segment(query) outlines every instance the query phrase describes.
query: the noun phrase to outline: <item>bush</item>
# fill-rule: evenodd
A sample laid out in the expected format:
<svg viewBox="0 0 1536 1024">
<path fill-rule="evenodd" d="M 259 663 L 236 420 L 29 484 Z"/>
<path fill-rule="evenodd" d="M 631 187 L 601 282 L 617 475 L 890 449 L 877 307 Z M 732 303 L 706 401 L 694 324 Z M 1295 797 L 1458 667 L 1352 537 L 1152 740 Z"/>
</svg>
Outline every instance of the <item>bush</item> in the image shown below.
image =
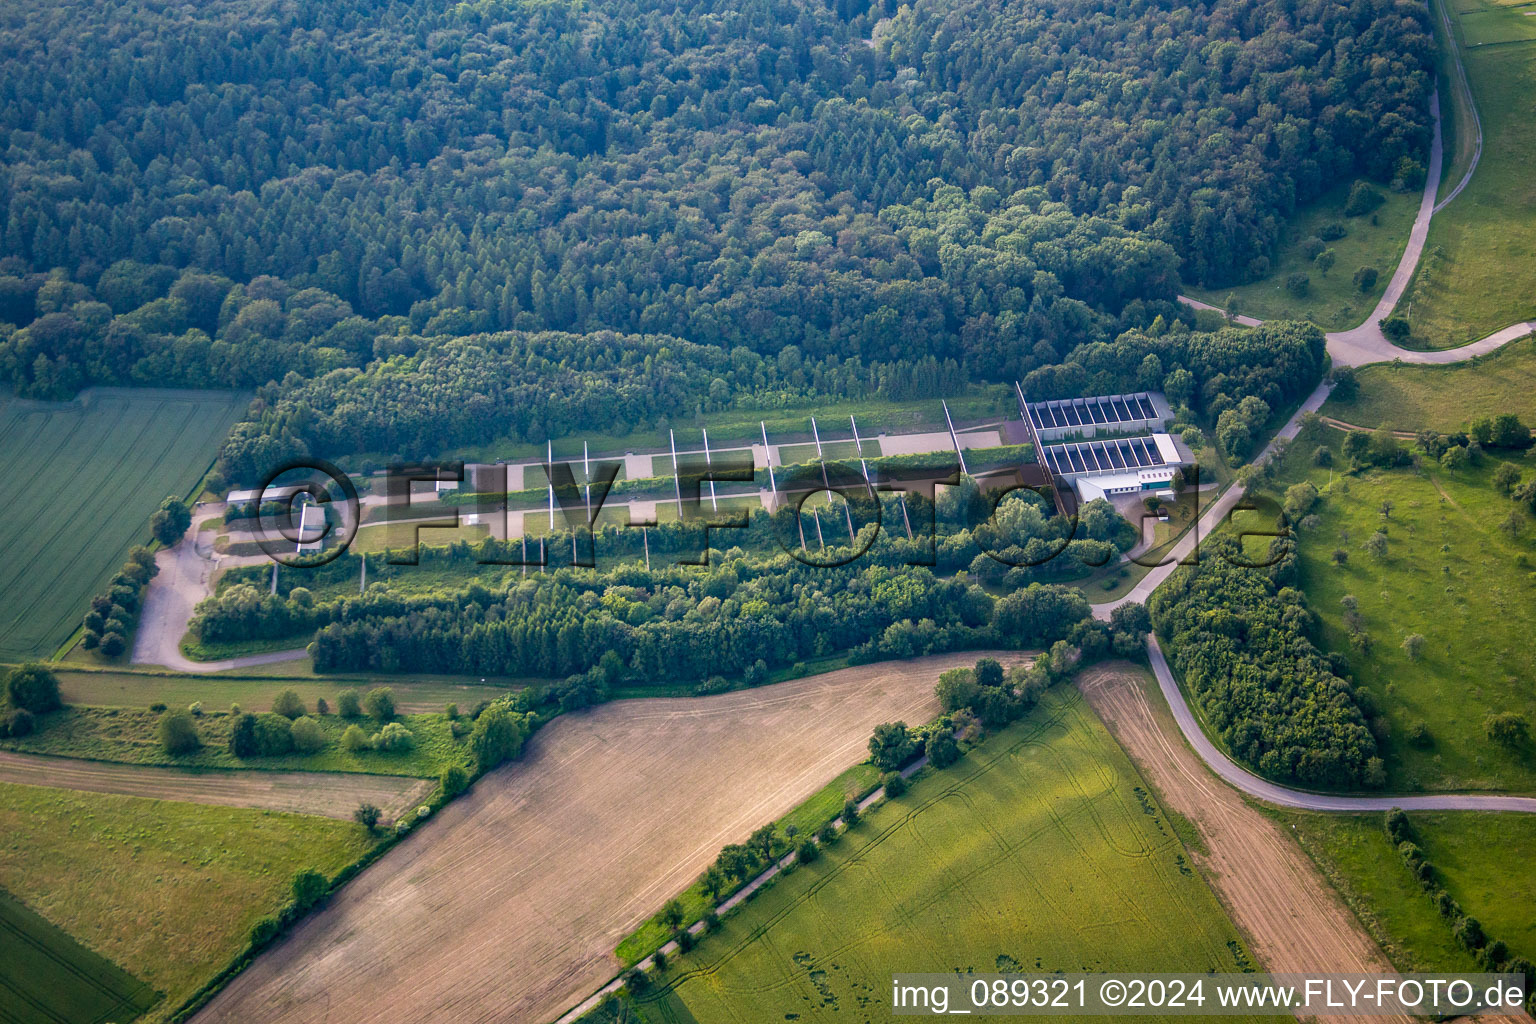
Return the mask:
<svg viewBox="0 0 1536 1024">
<path fill-rule="evenodd" d="M 264 917 L 256 922 L 253 926 L 250 933 L 250 941 L 253 946 L 258 948 L 264 946 L 277 936 L 281 930 L 281 924 L 277 919 L 270 917 Z"/>
<path fill-rule="evenodd" d="M 1509 749 L 1514 749 L 1524 744 L 1529 739 L 1529 723 L 1523 715 L 1515 712 L 1498 712 L 1487 715 L 1484 722 L 1485 732 L 1489 739 Z"/>
<path fill-rule="evenodd" d="M 35 720 L 33 714 L 22 708 L 14 708 L 0 715 L 0 737 L 20 738 L 31 734 L 35 728 Z"/>
<path fill-rule="evenodd" d="M 527 716 L 510 710 L 503 702 L 497 702 L 489 707 L 477 717 L 468 743 L 475 756 L 479 771 L 486 772 L 519 755 L 529 730 Z"/>
<path fill-rule="evenodd" d="M 338 695 L 337 704 L 337 713 L 341 718 L 352 719 L 361 717 L 362 711 L 359 695 L 355 689 L 345 689 Z"/>
<path fill-rule="evenodd" d="M 695 937 L 687 928 L 680 928 L 673 934 L 673 938 L 677 945 L 680 953 L 687 953 L 695 946 Z"/>
<path fill-rule="evenodd" d="M 104 656 L 111 658 L 116 657 L 124 653 L 127 648 L 126 638 L 122 632 L 112 631 L 104 635 L 101 639 L 99 649 Z"/>
<path fill-rule="evenodd" d="M 280 756 L 292 752 L 294 745 L 291 722 L 283 716 L 270 713 L 255 714 L 254 731 L 259 755 L 265 756 Z"/>
<path fill-rule="evenodd" d="M 242 759 L 255 756 L 259 753 L 259 745 L 256 734 L 256 716 L 248 713 L 238 713 L 238 705 L 235 709 L 235 719 L 231 729 L 229 744 L 230 752 L 235 756 Z"/>
<path fill-rule="evenodd" d="M 869 742 L 872 763 L 884 771 L 896 770 L 909 759 L 915 751 L 916 745 L 904 722 L 883 723 L 877 726 Z"/>
<path fill-rule="evenodd" d="M 1403 317 L 1394 315 L 1380 321 L 1380 326 L 1385 336 L 1394 342 L 1401 342 L 1407 339 L 1411 332 L 1409 322 Z"/>
<path fill-rule="evenodd" d="M 823 846 L 828 846 L 835 842 L 838 837 L 838 832 L 836 826 L 829 821 L 821 827 L 816 833 L 816 837 L 819 843 Z"/>
<path fill-rule="evenodd" d="M 306 707 L 297 693 L 291 689 L 285 689 L 279 693 L 272 703 L 272 712 L 292 720 L 298 718 L 306 713 Z"/>
<path fill-rule="evenodd" d="M 6 693 L 12 706 L 28 711 L 34 715 L 43 714 L 60 709 L 63 705 L 60 696 L 57 678 L 48 668 L 39 664 L 25 664 L 12 669 L 6 679 Z"/>
<path fill-rule="evenodd" d="M 293 745 L 300 753 L 311 754 L 316 753 L 326 745 L 325 733 L 319 722 L 309 716 L 301 716 L 292 723 L 291 732 Z"/>
<path fill-rule="evenodd" d="M 376 805 L 364 802 L 354 812 L 354 820 L 371 832 L 376 828 L 381 817 L 381 811 Z"/>
<path fill-rule="evenodd" d="M 1286 290 L 1295 298 L 1303 298 L 1308 295 L 1310 287 L 1310 277 L 1301 271 L 1288 276 L 1285 283 Z"/>
<path fill-rule="evenodd" d="M 170 711 L 162 715 L 158 724 L 158 733 L 160 742 L 166 753 L 176 756 L 192 753 L 200 748 L 202 744 L 191 715 L 185 711 Z"/>
<path fill-rule="evenodd" d="M 411 750 L 414 746 L 414 736 L 405 726 L 397 722 L 390 722 L 371 738 L 371 745 L 374 749 L 389 753 L 397 753 Z"/>
<path fill-rule="evenodd" d="M 804 865 L 814 862 L 820 855 L 820 850 L 816 843 L 810 840 L 805 840 L 798 845 L 796 852 L 796 859 L 798 863 Z"/>
<path fill-rule="evenodd" d="M 328 889 L 328 882 L 323 875 L 313 869 L 305 869 L 296 874 L 293 879 L 291 888 L 293 904 L 297 912 L 302 914 L 310 909 L 324 897 Z"/>
<path fill-rule="evenodd" d="M 908 790 L 908 780 L 898 772 L 892 771 L 882 776 L 882 784 L 886 798 L 893 799 L 900 797 Z"/>
<path fill-rule="evenodd" d="M 1315 466 L 1324 467 L 1332 466 L 1334 459 L 1332 450 L 1326 446 L 1318 446 L 1313 453 L 1312 461 Z"/>
<path fill-rule="evenodd" d="M 845 826 L 850 828 L 858 822 L 860 815 L 858 804 L 854 798 L 850 797 L 844 803 L 841 816 Z"/>
<path fill-rule="evenodd" d="M 363 702 L 363 706 L 370 716 L 381 722 L 389 722 L 395 717 L 396 711 L 391 688 L 385 687 L 376 687 L 369 692 Z"/>
<path fill-rule="evenodd" d="M 1367 181 L 1357 180 L 1352 186 L 1344 210 L 1346 216 L 1351 217 L 1361 216 L 1372 212 L 1385 202 L 1384 195 L 1371 186 Z"/>
<path fill-rule="evenodd" d="M 188 707 L 188 712 L 195 717 L 201 717 L 203 713 L 203 709 L 200 701 L 193 701 Z"/>
<path fill-rule="evenodd" d="M 944 769 L 955 763 L 960 757 L 959 747 L 952 733 L 946 730 L 939 732 L 929 739 L 927 746 L 927 750 L 930 762 L 936 769 Z"/>
<path fill-rule="evenodd" d="M 469 780 L 468 773 L 460 766 L 449 766 L 440 777 L 440 785 L 445 799 L 451 799 L 461 794 L 467 789 Z"/>
<path fill-rule="evenodd" d="M 369 737 L 363 729 L 355 724 L 347 726 L 340 740 L 342 749 L 349 753 L 356 753 L 371 749 Z"/>
<path fill-rule="evenodd" d="M 1427 749 L 1433 745 L 1433 737 L 1426 722 L 1419 720 L 1410 725 L 1407 732 L 1408 742 L 1415 747 L 1421 749 Z"/>
<path fill-rule="evenodd" d="M 1379 278 L 1379 272 L 1376 267 L 1362 266 L 1353 274 L 1353 283 L 1360 292 L 1365 293 L 1371 291 L 1375 286 Z"/>
<path fill-rule="evenodd" d="M 317 698 L 316 705 L 316 714 L 319 716 L 324 716 L 328 714 L 330 709 L 327 701 L 323 698 Z"/>
<path fill-rule="evenodd" d="M 191 512 L 187 505 L 177 496 L 173 495 L 165 497 L 158 510 L 150 517 L 151 532 L 154 538 L 166 547 L 173 546 L 186 533 L 191 521 Z"/>
</svg>

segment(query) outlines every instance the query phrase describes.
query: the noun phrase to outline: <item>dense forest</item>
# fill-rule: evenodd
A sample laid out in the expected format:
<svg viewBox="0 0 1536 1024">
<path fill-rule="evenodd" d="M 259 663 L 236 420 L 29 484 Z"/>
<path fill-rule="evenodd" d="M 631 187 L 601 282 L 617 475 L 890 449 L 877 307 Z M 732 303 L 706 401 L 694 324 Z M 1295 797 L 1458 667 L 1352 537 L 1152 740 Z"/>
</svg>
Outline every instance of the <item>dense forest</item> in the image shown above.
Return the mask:
<svg viewBox="0 0 1536 1024">
<path fill-rule="evenodd" d="M 1224 536 L 1205 542 L 1198 567 L 1179 569 L 1153 596 L 1148 606 L 1157 632 L 1168 639 L 1172 661 L 1210 725 L 1238 758 L 1274 780 L 1319 788 L 1381 787 L 1387 780 L 1376 742 L 1350 684 L 1335 671 L 1343 667 L 1324 655 L 1313 643 L 1317 623 L 1301 592 L 1295 588 L 1296 560 L 1293 548 L 1279 545 L 1270 551 L 1271 566 L 1252 568 L 1235 538 Z"/>
<path fill-rule="evenodd" d="M 335 451 L 485 439 L 456 429 L 435 438 L 311 430 L 310 415 L 393 404 L 412 375 L 440 384 L 444 405 L 499 390 L 474 377 L 475 348 L 501 356 L 505 391 L 543 387 L 563 404 L 647 421 L 733 400 L 782 401 L 785 394 L 941 394 L 941 380 L 1016 378 L 1157 321 L 1176 334 L 1178 280 L 1215 284 L 1263 274 L 1282 219 L 1321 190 L 1354 176 L 1411 180 L 1428 142 L 1431 39 L 1424 7 L 1402 0 L 1231 0 L 1174 6 L 1127 0 L 1022 5 L 980 0 L 866 8 L 860 1 L 660 4 L 644 0 L 585 5 L 520 2 L 161 3 L 154 6 L 24 0 L 0 11 L 0 376 L 27 395 L 65 396 L 90 383 L 267 387 L 246 433 L 279 450 L 298 443 Z M 539 434 L 564 425 L 546 409 L 536 427 L 496 419 L 496 430 Z"/>
</svg>

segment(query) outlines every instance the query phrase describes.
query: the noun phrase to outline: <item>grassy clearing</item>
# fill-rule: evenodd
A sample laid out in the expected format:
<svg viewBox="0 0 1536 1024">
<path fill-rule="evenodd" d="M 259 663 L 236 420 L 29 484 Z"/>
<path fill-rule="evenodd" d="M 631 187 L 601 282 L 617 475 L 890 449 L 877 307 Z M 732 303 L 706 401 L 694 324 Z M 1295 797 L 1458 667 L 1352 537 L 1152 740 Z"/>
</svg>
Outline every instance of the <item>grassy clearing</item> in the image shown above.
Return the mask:
<svg viewBox="0 0 1536 1024">
<path fill-rule="evenodd" d="M 669 430 L 674 430 L 679 450 L 702 450 L 702 429 L 708 429 L 712 449 L 761 443 L 761 424 L 765 424 L 772 444 L 813 441 L 810 418 L 814 414 L 824 437 L 852 438 L 849 416 L 856 417 L 861 438 L 868 440 L 880 433 L 944 429 L 943 411 L 938 399 L 919 399 L 906 401 L 825 399 L 782 409 L 726 411 L 625 434 L 587 434 L 555 441 L 554 452 L 556 459 L 581 459 L 584 440 L 592 456 L 630 451 L 665 452 L 669 446 Z M 1018 413 L 1010 385 L 975 385 L 964 395 L 945 398 L 957 425 Z M 544 460 L 547 454 L 546 444 L 505 441 L 443 452 L 437 457 L 477 462 Z M 386 463 L 393 457 L 383 452 L 342 460 L 345 466 Z"/>
<path fill-rule="evenodd" d="M 2 741 L 6 749 L 121 763 L 219 769 L 236 768 L 276 770 L 332 771 L 435 778 L 450 765 L 468 766 L 470 756 L 464 741 L 454 739 L 447 718 L 441 714 L 402 715 L 398 720 L 414 735 L 415 747 L 405 752 L 344 751 L 339 738 L 350 723 L 333 714 L 318 718 L 328 744 L 316 753 L 238 759 L 227 748 L 234 715 L 224 712 L 205 714 L 196 722 L 204 746 L 195 753 L 175 757 L 165 752 L 158 738 L 159 714 L 148 709 L 128 708 L 72 707 L 39 718 L 38 731 L 30 736 Z M 375 733 L 381 725 L 370 718 L 356 720 L 365 732 Z"/>
<path fill-rule="evenodd" d="M 1528 424 L 1536 423 L 1536 339 L 1526 339 L 1512 343 L 1490 355 L 1464 363 L 1441 366 L 1416 366 L 1405 364 L 1380 364 L 1357 369 L 1360 391 L 1350 403 L 1328 401 L 1321 413 L 1356 425 L 1411 431 L 1428 428 L 1447 433 L 1463 430 L 1471 420 L 1512 411 Z"/>
<path fill-rule="evenodd" d="M 161 1021 L 244 946 L 253 923 L 274 912 L 288 899 L 293 874 L 309 867 L 331 876 L 363 855 L 374 842 L 358 826 L 321 818 L 0 784 L 0 885 L 53 925 L 147 982 L 165 996 L 144 1020 Z"/>
<path fill-rule="evenodd" d="M 117 570 L 131 545 L 148 541 L 148 518 L 167 494 L 185 495 L 208 469 L 220 441 L 245 408 L 248 396 L 233 393 L 107 389 L 90 391 L 70 403 L 42 403 L 0 396 L 0 504 L 7 512 L 0 526 L 0 549 L 8 554 L 0 573 L 0 661 L 51 656 L 78 626 L 89 600 Z"/>
<path fill-rule="evenodd" d="M 0 964 L 0 985 L 7 993 L 3 1019 L 9 1024 L 57 1024 L 61 1021 L 133 1020 L 153 1006 L 159 997 L 151 987 L 89 949 L 0 890 L 0 946 L 7 952 Z"/>
<path fill-rule="evenodd" d="M 1241 941 L 1136 770 L 1073 689 L 1050 694 L 1035 713 L 970 752 L 955 767 L 920 778 L 905 796 L 878 806 L 813 864 L 799 868 L 757 896 L 689 954 L 677 957 L 661 984 L 638 1005 L 648 1021 L 832 1020 L 845 1010 L 864 1020 L 886 1015 L 889 978 L 896 971 L 1208 970 L 1237 971 L 1251 963 Z"/>
<path fill-rule="evenodd" d="M 1396 967 L 1406 971 L 1477 971 L 1471 956 L 1455 940 L 1448 925 L 1414 881 L 1384 833 L 1381 815 L 1321 815 L 1282 813 L 1283 819 L 1295 827 L 1298 839 L 1372 931 Z M 1488 935 L 1505 941 L 1517 955 L 1536 959 L 1536 870 L 1529 852 L 1536 848 L 1536 820 L 1529 815 L 1464 812 L 1414 812 L 1410 816 L 1428 860 L 1436 866 L 1445 887 L 1469 915 L 1479 919 Z"/>
<path fill-rule="evenodd" d="M 861 799 L 878 786 L 880 773 L 872 764 L 862 763 L 845 771 L 796 808 L 778 820 L 776 824 L 781 834 L 789 834 L 786 829 L 793 827 L 798 835 L 809 836 L 840 815 L 847 798 Z M 658 914 L 622 940 L 615 951 L 618 958 L 627 965 L 634 964 L 664 944 L 671 934 L 660 920 Z M 684 909 L 685 922 L 690 924 L 702 918 L 711 908 L 711 901 L 697 882 L 677 897 Z"/>
<path fill-rule="evenodd" d="M 1359 478 L 1334 473 L 1332 489 L 1317 509 L 1320 524 L 1299 534 L 1300 581 L 1322 624 L 1322 647 L 1346 653 L 1355 679 L 1380 709 L 1389 731 L 1379 739 L 1392 790 L 1536 790 L 1536 761 L 1529 750 L 1507 751 L 1486 739 L 1483 721 L 1488 712 L 1516 711 L 1536 721 L 1536 653 L 1529 643 L 1529 610 L 1536 588 L 1532 575 L 1536 530 L 1528 520 L 1514 539 L 1499 528 L 1515 505 L 1492 489 L 1489 478 L 1499 459 L 1485 458 L 1482 466 L 1454 473 L 1438 468 L 1373 471 Z M 1330 471 L 1302 465 L 1322 437 L 1341 438 L 1336 431 L 1313 431 L 1296 445 L 1283 477 L 1290 481 L 1302 473 L 1326 490 Z M 1344 596 L 1354 597 L 1361 627 L 1370 640 L 1367 651 L 1352 645 Z M 1361 545 L 1384 524 L 1389 536 L 1386 557 L 1374 558 Z M 1412 633 L 1425 637 L 1422 656 L 1412 660 L 1401 644 Z M 1427 726 L 1431 740 L 1420 746 L 1410 742 L 1410 730 L 1420 721 Z M 1349 553 L 1346 566 L 1332 564 L 1335 548 Z M 1385 500 L 1393 504 L 1389 520 L 1379 512 Z"/>
<path fill-rule="evenodd" d="M 484 685 L 429 677 L 380 679 L 360 677 L 354 681 L 338 680 L 334 676 L 286 679 L 267 676 L 157 674 L 121 671 L 76 671 L 55 668 L 66 704 L 144 709 L 157 702 L 178 709 L 200 701 L 208 710 L 223 710 L 234 704 L 253 712 L 267 711 L 278 691 L 292 688 L 311 708 L 317 699 L 325 699 L 334 709 L 340 691 L 350 687 L 365 690 L 375 685 L 388 685 L 393 690 L 397 707 L 406 712 L 440 711 L 451 701 L 467 712 L 479 703 L 520 688 L 527 680 L 496 679 Z M 264 672 L 284 665 L 263 666 Z M 308 666 L 309 661 L 293 663 Z"/>
<path fill-rule="evenodd" d="M 1452 19 L 1483 125 L 1484 147 L 1476 172 L 1462 195 L 1434 216 L 1420 269 L 1400 308 L 1408 311 L 1417 344 L 1432 348 L 1454 347 L 1536 314 L 1536 262 L 1528 258 L 1536 241 L 1536 191 L 1530 187 L 1529 155 L 1536 147 L 1536 46 L 1529 42 L 1505 42 L 1505 38 L 1536 39 L 1536 18 L 1522 15 L 1536 8 L 1507 9 L 1486 0 L 1475 0 L 1453 13 Z"/>
<path fill-rule="evenodd" d="M 489 535 L 489 527 L 483 524 L 463 525 L 456 528 L 419 528 L 409 523 L 393 522 L 384 524 L 369 526 L 359 530 L 349 550 L 359 553 L 366 553 L 394 549 L 399 550 L 417 544 L 442 546 L 459 542 L 478 544 Z"/>
<path fill-rule="evenodd" d="M 1420 201 L 1419 191 L 1395 194 L 1378 185 L 1387 201 L 1371 215 L 1345 218 L 1343 210 L 1352 182 L 1345 182 L 1295 214 L 1284 229 L 1271 274 L 1258 281 L 1229 289 L 1186 288 L 1187 295 L 1221 307 L 1230 293 L 1239 299 L 1241 314 L 1266 319 L 1307 319 L 1328 330 L 1350 329 L 1362 322 L 1381 296 L 1403 252 Z M 1325 276 L 1301 250 L 1302 242 L 1331 222 L 1343 223 L 1348 233 L 1342 238 L 1324 243 L 1336 251 L 1336 263 Z M 1375 287 L 1363 293 L 1352 283 L 1356 269 L 1369 265 L 1379 270 Z M 1286 280 L 1294 273 L 1305 273 L 1311 279 L 1307 295 L 1300 299 L 1286 289 Z"/>
</svg>

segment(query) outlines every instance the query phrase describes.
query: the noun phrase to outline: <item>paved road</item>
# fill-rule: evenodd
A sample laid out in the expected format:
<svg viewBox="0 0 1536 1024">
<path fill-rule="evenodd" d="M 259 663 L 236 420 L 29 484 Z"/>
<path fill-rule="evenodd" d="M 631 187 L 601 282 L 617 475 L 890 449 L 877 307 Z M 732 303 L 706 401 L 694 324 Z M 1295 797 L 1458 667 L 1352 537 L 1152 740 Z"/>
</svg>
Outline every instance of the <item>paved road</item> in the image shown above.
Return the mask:
<svg viewBox="0 0 1536 1024">
<path fill-rule="evenodd" d="M 1407 244 L 1397 267 L 1383 294 L 1373 310 L 1358 327 L 1327 334 L 1327 349 L 1334 365 L 1351 367 L 1393 361 L 1421 365 L 1445 365 L 1487 354 L 1536 331 L 1536 320 L 1517 323 L 1463 346 L 1446 350 L 1418 351 L 1400 348 L 1386 338 L 1378 323 L 1392 313 L 1414 275 L 1424 247 L 1433 214 L 1455 198 L 1469 181 L 1477 162 L 1476 157 L 1464 178 L 1444 201 L 1436 203 L 1444 162 L 1439 94 L 1432 96 L 1431 109 L 1434 127 L 1429 166 L 1419 208 Z M 1194 308 L 1222 312 L 1219 308 L 1180 294 L 1178 300 Z M 1235 322 L 1248 326 L 1258 326 L 1263 321 L 1247 316 L 1238 316 Z M 1451 45 L 1459 73 L 1464 76 L 1453 40 Z M 1481 128 L 1479 122 L 1477 152 L 1481 153 Z"/>
<path fill-rule="evenodd" d="M 173 547 L 161 550 L 155 554 L 159 572 L 146 588 L 143 609 L 134 640 L 130 664 L 158 666 L 190 673 L 207 673 L 303 659 L 308 654 L 304 648 L 211 661 L 193 661 L 180 652 L 180 643 L 197 603 L 210 594 L 219 567 L 266 562 L 266 555 L 234 558 L 213 554 L 211 541 L 199 534 L 198 524 L 224 514 L 222 505 L 199 508 L 186 535 Z"/>
<path fill-rule="evenodd" d="M 1117 600 L 1091 605 L 1094 617 L 1107 621 L 1114 609 L 1129 602 L 1146 603 L 1153 593 L 1196 549 L 1202 538 L 1213 532 L 1241 501 L 1245 494 L 1244 485 L 1234 483 L 1218 498 L 1171 550 L 1164 563 L 1153 569 L 1126 594 Z M 1276 454 L 1277 442 L 1292 440 L 1299 432 L 1304 414 L 1318 410 L 1327 398 L 1329 386 L 1322 382 L 1303 402 L 1267 445 L 1253 460 L 1255 465 L 1260 465 Z"/>
<path fill-rule="evenodd" d="M 1453 794 L 1386 796 L 1347 796 L 1316 794 L 1287 788 L 1265 780 L 1240 767 L 1218 749 L 1201 728 L 1178 685 L 1154 634 L 1148 634 L 1147 647 L 1152 667 L 1160 688 L 1188 742 L 1218 776 L 1242 791 L 1272 804 L 1316 811 L 1351 812 L 1382 811 L 1397 807 L 1407 810 L 1467 810 L 1536 813 L 1536 797 Z"/>
<path fill-rule="evenodd" d="M 379 806 L 388 821 L 425 799 L 436 783 L 418 778 L 353 773 L 211 769 L 205 770 L 113 763 L 0 750 L 0 783 L 7 783 L 215 805 L 283 811 L 349 820 L 361 801 Z"/>
</svg>

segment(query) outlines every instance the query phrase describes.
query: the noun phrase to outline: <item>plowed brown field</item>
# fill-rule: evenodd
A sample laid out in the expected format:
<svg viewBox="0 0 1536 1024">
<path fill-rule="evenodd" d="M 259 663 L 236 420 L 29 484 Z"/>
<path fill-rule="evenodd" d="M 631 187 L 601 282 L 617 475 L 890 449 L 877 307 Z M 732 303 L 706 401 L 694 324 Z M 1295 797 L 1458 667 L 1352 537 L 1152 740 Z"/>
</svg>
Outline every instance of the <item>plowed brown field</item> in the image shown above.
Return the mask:
<svg viewBox="0 0 1536 1024">
<path fill-rule="evenodd" d="M 1392 969 L 1381 952 L 1291 836 L 1285 835 L 1278 824 L 1245 802 L 1238 793 L 1213 776 L 1183 740 L 1165 706 L 1154 708 L 1145 690 L 1152 685 L 1145 670 L 1125 663 L 1091 667 L 1078 678 L 1079 688 L 1166 804 L 1192 821 L 1206 843 L 1207 852 L 1191 851 L 1236 923 L 1245 932 L 1264 969 L 1271 972 L 1390 973 Z M 1378 1024 L 1395 1018 L 1372 1016 L 1359 1019 Z"/>
<path fill-rule="evenodd" d="M 326 907 L 240 975 L 197 1016 L 197 1021 L 247 1024 L 388 1021 L 392 1024 L 550 1021 L 614 974 L 620 966 L 610 953 L 619 939 L 700 873 L 722 847 L 785 812 L 863 756 L 874 725 L 890 720 L 925 721 L 938 711 L 932 688 L 943 669 L 975 663 L 980 651 L 847 669 L 791 683 L 711 697 L 617 702 L 556 720 L 535 736 L 522 760 L 492 773 L 351 883 Z"/>
</svg>

